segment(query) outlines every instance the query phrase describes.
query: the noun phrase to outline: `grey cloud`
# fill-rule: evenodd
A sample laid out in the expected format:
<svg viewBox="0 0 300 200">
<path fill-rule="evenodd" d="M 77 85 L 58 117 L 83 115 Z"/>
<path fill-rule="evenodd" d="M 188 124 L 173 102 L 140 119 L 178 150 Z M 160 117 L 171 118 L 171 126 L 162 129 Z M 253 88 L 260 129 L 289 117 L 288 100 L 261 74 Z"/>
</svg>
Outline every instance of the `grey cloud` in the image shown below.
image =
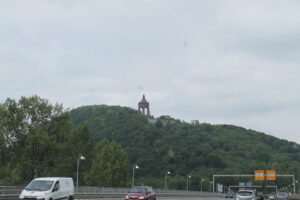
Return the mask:
<svg viewBox="0 0 300 200">
<path fill-rule="evenodd" d="M 95 104 L 123 105 L 135 108 L 144 92 L 150 102 L 151 110 L 155 116 L 166 114 L 188 121 L 192 119 L 213 123 L 231 123 L 248 128 L 261 130 L 273 135 L 299 141 L 295 136 L 298 130 L 295 125 L 299 120 L 299 92 L 298 68 L 299 60 L 297 56 L 299 49 L 298 34 L 300 30 L 298 26 L 300 17 L 298 12 L 300 4 L 296 1 L 283 2 L 279 1 L 186 1 L 182 0 L 168 1 L 143 0 L 139 1 L 99 1 L 55 0 L 43 1 L 33 0 L 22 2 L 12 0 L 0 2 L 0 86 L 2 94 L 1 101 L 8 97 L 15 98 L 25 95 L 39 94 L 53 102 L 58 101 L 71 108 L 82 105 Z"/>
</svg>

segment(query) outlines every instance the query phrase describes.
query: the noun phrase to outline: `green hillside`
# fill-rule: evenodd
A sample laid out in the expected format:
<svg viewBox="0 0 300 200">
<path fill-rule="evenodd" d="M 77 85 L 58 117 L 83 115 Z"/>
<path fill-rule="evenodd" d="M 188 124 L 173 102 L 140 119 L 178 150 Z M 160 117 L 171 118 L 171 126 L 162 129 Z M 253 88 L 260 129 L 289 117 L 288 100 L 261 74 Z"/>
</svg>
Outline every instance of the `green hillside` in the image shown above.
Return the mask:
<svg viewBox="0 0 300 200">
<path fill-rule="evenodd" d="M 252 174 L 254 170 L 261 169 L 276 169 L 278 174 L 295 174 L 297 179 L 300 174 L 299 166 L 300 162 L 300 147 L 298 144 L 284 140 L 258 132 L 231 125 L 212 125 L 205 123 L 195 123 L 191 124 L 166 116 L 162 116 L 154 123 L 149 123 L 145 116 L 139 115 L 136 110 L 130 108 L 115 106 L 97 105 L 80 107 L 69 112 L 74 125 L 76 127 L 83 123 L 87 124 L 90 134 L 94 141 L 99 141 L 104 138 L 118 142 L 128 155 L 129 165 L 128 171 L 131 172 L 133 164 L 136 163 L 141 167 L 136 172 L 136 178 L 138 183 L 143 184 L 150 184 L 159 187 L 163 187 L 165 174 L 168 169 L 172 173 L 169 179 L 171 188 L 184 188 L 186 176 L 191 174 L 192 178 L 192 188 L 199 189 L 200 179 L 211 180 L 211 174 Z M 203 184 L 203 189 L 208 190 L 209 183 Z M 282 184 L 290 180 L 281 180 Z M 224 180 L 225 182 L 234 180 Z"/>
</svg>

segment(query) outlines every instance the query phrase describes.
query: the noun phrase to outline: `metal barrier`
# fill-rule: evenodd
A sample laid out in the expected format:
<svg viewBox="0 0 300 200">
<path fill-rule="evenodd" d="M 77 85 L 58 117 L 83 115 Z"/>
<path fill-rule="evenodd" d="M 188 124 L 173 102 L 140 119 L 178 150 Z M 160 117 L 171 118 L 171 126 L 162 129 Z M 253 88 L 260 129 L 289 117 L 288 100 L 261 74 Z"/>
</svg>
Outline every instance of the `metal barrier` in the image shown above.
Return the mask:
<svg viewBox="0 0 300 200">
<path fill-rule="evenodd" d="M 101 187 L 90 187 L 82 186 L 77 189 L 75 187 L 75 199 L 106 199 L 110 198 L 117 199 L 124 199 L 125 195 L 127 194 L 130 188 L 123 188 Z M 156 193 L 157 197 L 220 197 L 222 196 L 215 193 L 202 192 L 190 191 L 189 192 L 181 190 L 166 190 L 154 189 L 155 193 Z M 24 188 L 26 186 L 0 186 L 0 200 L 17 200 L 19 195 Z"/>
</svg>

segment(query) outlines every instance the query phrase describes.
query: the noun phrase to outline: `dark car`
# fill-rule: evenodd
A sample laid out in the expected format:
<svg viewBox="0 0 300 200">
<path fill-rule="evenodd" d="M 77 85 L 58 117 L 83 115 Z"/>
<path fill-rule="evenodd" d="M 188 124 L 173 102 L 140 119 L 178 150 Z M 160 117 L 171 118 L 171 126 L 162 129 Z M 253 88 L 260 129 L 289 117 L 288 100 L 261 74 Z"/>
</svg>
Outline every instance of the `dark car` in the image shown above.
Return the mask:
<svg viewBox="0 0 300 200">
<path fill-rule="evenodd" d="M 234 198 L 234 194 L 232 192 L 228 192 L 225 194 L 225 198 Z"/>
<path fill-rule="evenodd" d="M 264 200 L 264 194 L 261 192 L 259 192 L 257 196 L 259 200 Z"/>
<path fill-rule="evenodd" d="M 153 187 L 143 186 L 138 186 L 140 187 L 135 187 L 131 188 L 128 194 L 126 195 L 125 200 L 156 200 L 156 195 L 152 188 Z"/>
</svg>

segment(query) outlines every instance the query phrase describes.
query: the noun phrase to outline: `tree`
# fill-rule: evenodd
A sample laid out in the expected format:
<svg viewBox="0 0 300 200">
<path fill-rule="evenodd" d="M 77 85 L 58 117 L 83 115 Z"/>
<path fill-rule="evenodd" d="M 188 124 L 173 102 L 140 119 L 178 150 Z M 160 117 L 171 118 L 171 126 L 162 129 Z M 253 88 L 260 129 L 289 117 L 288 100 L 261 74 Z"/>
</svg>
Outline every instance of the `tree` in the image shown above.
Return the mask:
<svg viewBox="0 0 300 200">
<path fill-rule="evenodd" d="M 49 174 L 50 169 L 58 163 L 58 153 L 67 136 L 67 132 L 71 130 L 71 123 L 66 112 L 60 104 L 52 105 L 48 101 L 37 96 L 32 96 L 30 97 L 21 97 L 18 102 L 12 99 L 8 99 L 1 105 L 0 110 L 1 119 L 0 126 L 0 133 L 5 142 L 5 146 L 9 148 L 10 165 L 14 164 L 13 172 L 15 177 L 18 177 L 18 180 L 11 180 L 13 183 L 21 180 L 26 181 L 38 176 Z"/>
<path fill-rule="evenodd" d="M 3 135 L 0 135 L 0 164 L 1 162 L 0 169 L 0 177 L 4 177 L 4 174 L 5 168 L 7 164 L 7 148 L 5 147 L 5 143 Z"/>
<path fill-rule="evenodd" d="M 123 149 L 114 141 L 110 142 L 106 139 L 103 139 L 96 145 L 94 158 L 92 161 L 91 169 L 89 173 L 87 173 L 86 178 L 86 182 L 91 185 L 102 186 L 119 187 L 123 187 L 128 185 L 128 173 L 127 171 L 128 167 L 128 163 L 127 156 Z"/>
<path fill-rule="evenodd" d="M 85 171 L 89 171 L 94 150 L 94 144 L 90 137 L 88 129 L 86 124 L 83 124 L 78 127 L 72 130 L 69 134 L 68 139 L 64 144 L 64 151 L 63 156 L 60 156 L 60 161 L 58 164 L 58 166 L 56 174 L 60 174 L 61 176 L 65 176 L 76 177 L 77 161 L 79 155 L 84 155 L 86 161 L 80 162 L 80 171 L 79 176 L 85 172 Z M 83 183 L 85 182 L 81 181 L 81 184 L 85 184 Z M 80 180 L 84 179 L 80 178 Z"/>
</svg>

